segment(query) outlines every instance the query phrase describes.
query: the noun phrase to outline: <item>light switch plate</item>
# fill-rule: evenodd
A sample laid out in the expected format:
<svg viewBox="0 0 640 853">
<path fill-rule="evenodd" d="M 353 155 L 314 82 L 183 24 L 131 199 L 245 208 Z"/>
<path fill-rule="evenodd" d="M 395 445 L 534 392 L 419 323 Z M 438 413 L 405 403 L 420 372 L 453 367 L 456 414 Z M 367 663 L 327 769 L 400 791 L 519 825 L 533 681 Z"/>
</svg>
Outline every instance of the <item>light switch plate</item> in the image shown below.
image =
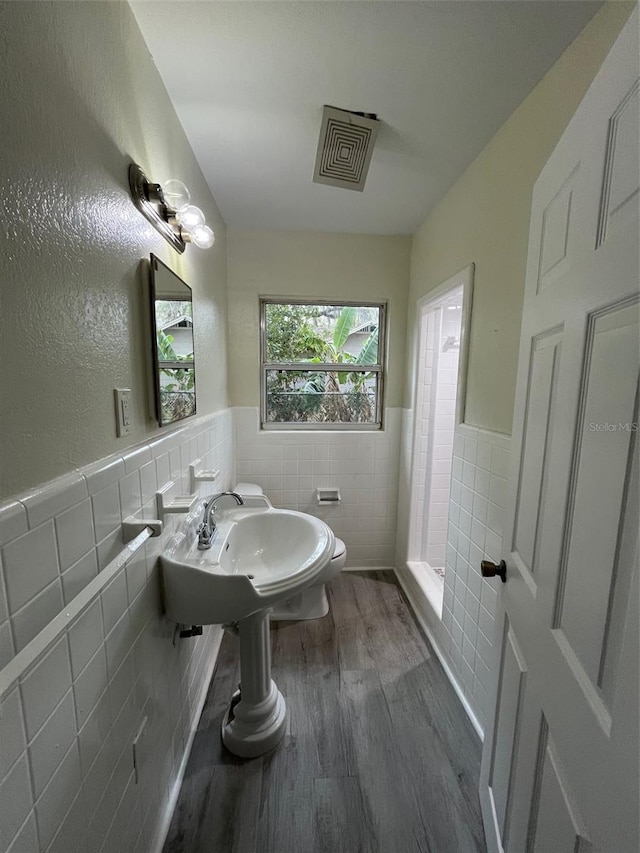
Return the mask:
<svg viewBox="0 0 640 853">
<path fill-rule="evenodd" d="M 116 428 L 117 436 L 120 437 L 129 434 L 131 425 L 130 400 L 131 390 L 127 388 L 122 389 L 114 389 L 114 393 L 116 413 Z"/>
</svg>

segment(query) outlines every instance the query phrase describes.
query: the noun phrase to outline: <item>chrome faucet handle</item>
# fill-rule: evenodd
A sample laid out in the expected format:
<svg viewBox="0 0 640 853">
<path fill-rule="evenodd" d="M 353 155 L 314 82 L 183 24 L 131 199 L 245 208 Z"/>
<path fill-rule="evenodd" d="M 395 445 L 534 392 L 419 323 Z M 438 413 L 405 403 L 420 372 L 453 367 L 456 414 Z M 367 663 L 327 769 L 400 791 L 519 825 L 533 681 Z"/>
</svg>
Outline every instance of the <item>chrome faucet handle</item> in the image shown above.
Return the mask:
<svg viewBox="0 0 640 853">
<path fill-rule="evenodd" d="M 234 492 L 222 492 L 205 499 L 204 504 L 202 521 L 197 529 L 198 539 L 198 550 L 205 550 L 209 549 L 217 526 L 214 516 L 217 508 L 217 503 L 222 497 L 227 496 L 233 497 L 238 505 L 243 505 L 244 501 L 242 497 Z"/>
<path fill-rule="evenodd" d="M 210 532 L 206 528 L 203 524 L 198 530 L 198 549 L 203 550 L 208 549 L 211 545 L 212 536 Z"/>
</svg>

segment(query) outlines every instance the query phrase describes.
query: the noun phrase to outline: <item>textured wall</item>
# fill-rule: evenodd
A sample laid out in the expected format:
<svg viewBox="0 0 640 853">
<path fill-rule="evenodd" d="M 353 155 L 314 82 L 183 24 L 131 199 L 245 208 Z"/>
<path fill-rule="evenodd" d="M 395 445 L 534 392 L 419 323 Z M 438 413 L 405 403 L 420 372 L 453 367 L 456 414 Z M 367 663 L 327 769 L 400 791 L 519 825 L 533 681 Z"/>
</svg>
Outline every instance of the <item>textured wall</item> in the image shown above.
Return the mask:
<svg viewBox="0 0 640 853">
<path fill-rule="evenodd" d="M 385 406 L 395 407 L 401 404 L 405 352 L 406 302 L 409 267 L 410 238 L 361 235 L 279 231 L 247 231 L 231 229 L 228 235 L 229 270 L 229 328 L 234 331 L 229 337 L 229 385 L 232 406 L 259 406 L 259 296 L 272 295 L 311 298 L 376 301 L 388 300 L 388 367 Z"/>
<path fill-rule="evenodd" d="M 147 357 L 150 345 L 143 298 L 144 260 L 153 251 L 191 285 L 194 291 L 199 415 L 226 406 L 226 308 L 225 227 L 188 144 L 127 3 L 4 2 L 0 4 L 2 151 L 0 162 L 0 309 L 1 417 L 0 497 L 8 496 L 146 438 L 158 429 L 149 414 Z M 186 182 L 216 233 L 216 244 L 208 253 L 191 247 L 180 257 L 134 208 L 129 195 L 126 169 L 133 158 L 157 181 L 176 176 Z M 126 439 L 115 438 L 113 387 L 131 387 L 133 427 Z"/>
<path fill-rule="evenodd" d="M 475 270 L 465 422 L 510 434 L 511 429 L 528 238 L 531 193 L 536 179 L 632 9 L 634 4 L 610 2 L 598 13 L 476 159 L 414 236 L 412 243 L 409 336 L 416 335 L 415 301 L 470 263 L 475 263 Z M 405 404 L 410 405 L 414 368 L 408 365 Z"/>
</svg>

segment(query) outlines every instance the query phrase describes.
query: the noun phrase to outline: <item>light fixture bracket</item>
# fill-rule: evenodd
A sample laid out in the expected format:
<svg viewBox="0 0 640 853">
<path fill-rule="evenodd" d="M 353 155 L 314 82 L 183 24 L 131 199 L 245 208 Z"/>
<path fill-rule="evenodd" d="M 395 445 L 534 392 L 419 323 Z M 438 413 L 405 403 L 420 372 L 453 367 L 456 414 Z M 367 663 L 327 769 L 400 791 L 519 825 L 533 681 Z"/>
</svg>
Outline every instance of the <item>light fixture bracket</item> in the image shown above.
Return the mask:
<svg viewBox="0 0 640 853">
<path fill-rule="evenodd" d="M 179 253 L 183 253 L 186 248 L 186 243 L 178 226 L 171 224 L 170 220 L 175 217 L 176 211 L 166 203 L 161 186 L 150 181 L 140 166 L 132 162 L 129 167 L 129 182 L 132 198 L 136 207 L 145 217 L 172 246 Z"/>
</svg>

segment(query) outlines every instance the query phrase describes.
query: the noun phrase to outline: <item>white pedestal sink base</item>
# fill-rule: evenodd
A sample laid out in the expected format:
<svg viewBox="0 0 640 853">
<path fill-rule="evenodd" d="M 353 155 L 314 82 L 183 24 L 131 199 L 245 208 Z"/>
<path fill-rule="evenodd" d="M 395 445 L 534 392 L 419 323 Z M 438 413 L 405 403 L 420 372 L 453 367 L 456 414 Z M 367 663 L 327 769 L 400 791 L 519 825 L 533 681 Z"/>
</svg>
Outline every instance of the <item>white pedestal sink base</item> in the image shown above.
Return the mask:
<svg viewBox="0 0 640 853">
<path fill-rule="evenodd" d="M 235 695 L 222 723 L 222 740 L 228 750 L 239 757 L 250 758 L 262 755 L 274 748 L 283 737 L 286 727 L 286 706 L 283 696 L 271 680 L 271 692 L 265 701 L 256 705 L 251 705 L 242 699 L 234 706 Z"/>
<path fill-rule="evenodd" d="M 271 678 L 271 658 L 268 611 L 262 611 L 239 621 L 241 681 L 240 691 L 234 694 L 222 724 L 222 740 L 227 749 L 237 756 L 247 758 L 256 757 L 273 749 L 283 737 L 286 726 L 286 705 L 282 695 Z"/>
</svg>

